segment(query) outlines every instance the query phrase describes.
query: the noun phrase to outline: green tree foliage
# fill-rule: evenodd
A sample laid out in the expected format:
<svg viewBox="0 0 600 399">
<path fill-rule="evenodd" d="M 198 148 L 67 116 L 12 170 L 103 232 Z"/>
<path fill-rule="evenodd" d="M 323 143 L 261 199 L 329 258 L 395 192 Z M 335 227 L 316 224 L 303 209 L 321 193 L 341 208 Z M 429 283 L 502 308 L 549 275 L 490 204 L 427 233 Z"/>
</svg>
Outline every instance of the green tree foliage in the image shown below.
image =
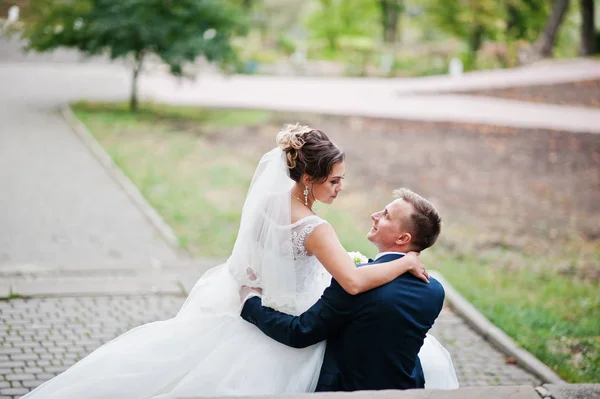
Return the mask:
<svg viewBox="0 0 600 399">
<path fill-rule="evenodd" d="M 426 12 L 435 26 L 457 38 L 464 40 L 472 54 L 478 50 L 485 39 L 495 40 L 506 29 L 505 10 L 504 2 L 500 2 L 495 0 L 427 0 L 426 4 L 427 6 Z"/>
<path fill-rule="evenodd" d="M 511 47 L 520 41 L 533 42 L 539 37 L 552 10 L 552 2 L 548 0 L 508 0 L 500 2 L 495 0 L 426 0 L 426 12 L 432 25 L 461 40 L 467 45 L 468 51 L 466 59 L 468 69 L 472 66 L 477 52 L 485 40 L 503 42 Z"/>
<path fill-rule="evenodd" d="M 26 25 L 24 35 L 28 42 L 28 49 L 42 52 L 61 47 L 75 48 L 88 55 L 106 54 L 112 59 L 132 59 L 134 63 L 130 106 L 133 111 L 137 109 L 137 80 L 144 61 L 150 55 L 156 56 L 169 67 L 172 75 L 181 76 L 186 63 L 192 63 L 201 55 L 209 61 L 225 66 L 235 62 L 237 56 L 230 40 L 237 34 L 244 33 L 246 26 L 241 13 L 217 0 L 31 0 L 27 10 L 33 21 Z"/>
<path fill-rule="evenodd" d="M 370 38 L 378 36 L 380 31 L 380 16 L 377 4 L 374 0 L 319 0 L 318 5 L 310 14 L 307 21 L 307 27 L 310 32 L 313 39 L 321 40 L 325 41 L 328 50 L 333 53 L 339 50 L 341 38 Z"/>
<path fill-rule="evenodd" d="M 506 2 L 506 13 L 507 24 L 506 37 L 507 41 L 514 40 L 524 40 L 528 42 L 534 42 L 543 30 L 547 19 L 551 11 L 551 2 L 547 0 L 510 0 Z"/>
</svg>

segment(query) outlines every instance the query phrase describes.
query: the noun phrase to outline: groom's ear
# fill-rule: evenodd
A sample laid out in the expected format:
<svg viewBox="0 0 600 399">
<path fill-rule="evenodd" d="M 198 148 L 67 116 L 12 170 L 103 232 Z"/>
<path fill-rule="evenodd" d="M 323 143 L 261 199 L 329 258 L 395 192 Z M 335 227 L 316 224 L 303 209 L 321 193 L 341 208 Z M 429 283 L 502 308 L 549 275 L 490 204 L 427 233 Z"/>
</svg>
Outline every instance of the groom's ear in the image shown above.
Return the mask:
<svg viewBox="0 0 600 399">
<path fill-rule="evenodd" d="M 405 245 L 411 242 L 412 238 L 411 234 L 407 232 L 404 232 L 399 236 L 395 242 L 396 245 Z"/>
</svg>

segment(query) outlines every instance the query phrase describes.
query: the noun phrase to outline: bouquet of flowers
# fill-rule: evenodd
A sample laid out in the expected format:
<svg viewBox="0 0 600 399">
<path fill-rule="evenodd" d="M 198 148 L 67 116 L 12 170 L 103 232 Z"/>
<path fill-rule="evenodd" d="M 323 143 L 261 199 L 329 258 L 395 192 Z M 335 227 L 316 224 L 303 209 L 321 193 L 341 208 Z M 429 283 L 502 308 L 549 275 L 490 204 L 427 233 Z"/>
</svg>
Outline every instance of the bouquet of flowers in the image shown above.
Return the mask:
<svg viewBox="0 0 600 399">
<path fill-rule="evenodd" d="M 356 265 L 364 263 L 368 263 L 368 258 L 359 252 L 358 251 L 354 251 L 352 252 L 348 252 L 348 254 L 353 261 Z"/>
</svg>

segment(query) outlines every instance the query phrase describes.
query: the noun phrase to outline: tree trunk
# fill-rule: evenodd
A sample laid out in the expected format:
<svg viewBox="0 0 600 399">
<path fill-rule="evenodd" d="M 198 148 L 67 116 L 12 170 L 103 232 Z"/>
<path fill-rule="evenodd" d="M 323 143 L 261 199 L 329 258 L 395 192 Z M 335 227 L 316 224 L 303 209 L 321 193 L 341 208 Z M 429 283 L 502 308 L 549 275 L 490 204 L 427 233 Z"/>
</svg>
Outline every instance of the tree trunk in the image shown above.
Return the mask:
<svg viewBox="0 0 600 399">
<path fill-rule="evenodd" d="M 135 64 L 133 69 L 132 82 L 131 94 L 130 99 L 130 112 L 136 112 L 138 108 L 137 86 L 137 82 L 140 71 L 141 72 L 143 61 L 144 56 L 143 52 L 138 52 L 135 56 Z"/>
<path fill-rule="evenodd" d="M 537 41 L 534 46 L 534 52 L 537 52 L 539 58 L 550 57 L 552 56 L 553 48 L 558 31 L 566 13 L 569 5 L 569 0 L 555 0 L 552 12 L 548 20 L 540 38 Z"/>
<path fill-rule="evenodd" d="M 383 30 L 383 39 L 385 43 L 391 44 L 396 43 L 399 39 L 399 21 L 403 8 L 402 0 L 380 0 L 379 2 L 381 13 L 381 19 Z"/>
<path fill-rule="evenodd" d="M 585 56 L 596 54 L 596 37 L 594 15 L 595 17 L 594 8 L 594 0 L 580 0 L 580 7 L 582 20 L 581 29 L 580 55 Z"/>
<path fill-rule="evenodd" d="M 468 42 L 469 46 L 469 48 L 472 54 L 475 55 L 481 46 L 483 42 L 484 29 L 482 25 L 478 24 L 476 24 L 472 32 Z"/>
</svg>

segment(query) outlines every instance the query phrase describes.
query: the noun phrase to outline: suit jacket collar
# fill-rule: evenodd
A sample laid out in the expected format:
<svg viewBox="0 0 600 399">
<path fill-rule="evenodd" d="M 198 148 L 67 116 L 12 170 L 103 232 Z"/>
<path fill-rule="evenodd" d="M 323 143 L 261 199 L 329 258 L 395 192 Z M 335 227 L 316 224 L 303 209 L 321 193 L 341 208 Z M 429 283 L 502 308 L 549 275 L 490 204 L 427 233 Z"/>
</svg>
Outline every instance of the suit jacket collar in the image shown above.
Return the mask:
<svg viewBox="0 0 600 399">
<path fill-rule="evenodd" d="M 404 256 L 403 254 L 399 253 L 389 253 L 380 257 L 372 262 L 360 264 L 356 267 L 360 267 L 362 266 L 376 264 L 389 262 L 400 258 Z"/>
<path fill-rule="evenodd" d="M 384 255 L 380 257 L 370 264 L 383 263 L 389 262 L 400 258 L 404 256 L 403 254 L 397 253 L 390 253 Z"/>
<path fill-rule="evenodd" d="M 383 252 L 378 254 L 375 258 L 375 260 L 376 260 L 386 255 L 393 254 L 398 254 L 403 256 L 407 254 L 403 252 L 399 252 L 393 251 L 391 252 Z"/>
</svg>

